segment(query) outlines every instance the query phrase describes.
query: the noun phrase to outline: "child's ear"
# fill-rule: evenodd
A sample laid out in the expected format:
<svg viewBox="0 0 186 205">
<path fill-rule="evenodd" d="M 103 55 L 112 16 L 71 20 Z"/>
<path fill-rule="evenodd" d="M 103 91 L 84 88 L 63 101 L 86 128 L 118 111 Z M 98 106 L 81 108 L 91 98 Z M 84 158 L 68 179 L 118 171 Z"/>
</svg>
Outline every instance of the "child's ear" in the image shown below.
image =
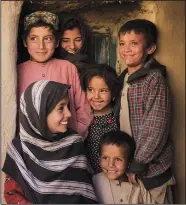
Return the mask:
<svg viewBox="0 0 186 205">
<path fill-rule="evenodd" d="M 25 40 L 23 40 L 23 43 L 24 47 L 27 47 L 27 44 Z"/>
<path fill-rule="evenodd" d="M 155 52 L 156 48 L 156 44 L 154 44 L 150 45 L 147 49 L 149 50 L 147 51 L 149 55 L 150 54 L 151 54 Z"/>
</svg>

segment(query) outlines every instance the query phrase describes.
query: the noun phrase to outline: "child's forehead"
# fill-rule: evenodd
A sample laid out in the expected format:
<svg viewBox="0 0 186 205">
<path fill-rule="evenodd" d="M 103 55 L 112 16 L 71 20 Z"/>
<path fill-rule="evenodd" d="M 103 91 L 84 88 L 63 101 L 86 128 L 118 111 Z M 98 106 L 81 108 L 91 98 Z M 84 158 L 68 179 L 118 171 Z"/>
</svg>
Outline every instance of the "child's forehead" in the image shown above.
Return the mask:
<svg viewBox="0 0 186 205">
<path fill-rule="evenodd" d="M 88 84 L 91 85 L 89 84 L 94 84 L 98 86 L 101 84 L 102 86 L 103 84 L 106 85 L 106 82 L 104 77 L 98 75 L 94 75 L 96 76 L 93 76 L 89 79 Z"/>
<path fill-rule="evenodd" d="M 57 104 L 56 105 L 56 106 L 60 106 L 63 105 L 68 104 L 69 100 L 69 97 L 67 93 L 65 96 L 61 97 L 60 102 L 59 100 Z"/>
<path fill-rule="evenodd" d="M 134 36 L 141 37 L 145 39 L 145 34 L 142 32 L 137 31 L 132 29 L 133 30 L 130 30 L 123 32 L 120 33 L 119 38 L 120 39 L 125 36 L 132 36 L 130 37 Z"/>
<path fill-rule="evenodd" d="M 53 35 L 53 33 L 50 27 L 46 26 L 40 26 L 38 27 L 32 27 L 30 30 L 29 34 L 35 34 L 40 35 L 44 34 Z"/>
<path fill-rule="evenodd" d="M 127 146 L 125 147 L 115 144 L 103 144 L 102 146 L 101 153 L 104 154 L 102 153 L 107 153 L 107 154 L 116 152 L 119 153 L 124 156 L 128 153 L 128 149 Z"/>
</svg>

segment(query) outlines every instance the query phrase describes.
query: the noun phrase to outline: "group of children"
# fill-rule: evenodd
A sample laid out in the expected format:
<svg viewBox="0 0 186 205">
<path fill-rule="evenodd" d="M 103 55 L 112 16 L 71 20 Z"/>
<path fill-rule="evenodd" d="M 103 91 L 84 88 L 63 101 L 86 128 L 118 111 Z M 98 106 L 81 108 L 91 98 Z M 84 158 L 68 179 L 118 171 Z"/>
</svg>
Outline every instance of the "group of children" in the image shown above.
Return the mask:
<svg viewBox="0 0 186 205">
<path fill-rule="evenodd" d="M 127 67 L 119 77 L 113 68 L 103 64 L 99 65 L 83 61 L 85 53 L 82 52 L 85 44 L 85 34 L 77 24 L 77 20 L 66 21 L 68 25 L 64 25 L 59 39 L 59 20 L 56 14 L 41 11 L 33 13 L 25 17 L 24 26 L 23 42 L 31 58 L 18 66 L 18 88 L 20 100 L 19 125 L 19 135 L 14 138 L 8 146 L 7 154 L 3 170 L 6 174 L 4 194 L 7 203 L 17 203 L 21 204 L 30 203 L 100 203 L 113 204 L 117 203 L 136 204 L 172 203 L 171 192 L 171 187 L 175 182 L 171 169 L 172 155 L 172 148 L 169 137 L 169 130 L 171 117 L 170 96 L 165 77 L 166 72 L 165 67 L 157 62 L 152 56 L 156 49 L 157 31 L 156 26 L 148 20 L 138 19 L 127 22 L 120 29 L 118 35 L 120 57 L 124 60 Z M 54 53 L 57 46 L 59 54 L 64 60 L 53 58 Z M 71 64 L 68 59 L 78 59 Z"/>
</svg>

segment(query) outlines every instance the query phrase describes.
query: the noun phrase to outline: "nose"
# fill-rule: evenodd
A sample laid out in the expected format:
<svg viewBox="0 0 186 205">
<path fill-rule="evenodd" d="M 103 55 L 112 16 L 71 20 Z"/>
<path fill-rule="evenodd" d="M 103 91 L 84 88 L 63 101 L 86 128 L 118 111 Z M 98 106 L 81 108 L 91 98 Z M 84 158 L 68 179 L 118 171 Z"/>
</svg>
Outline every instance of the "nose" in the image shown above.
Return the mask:
<svg viewBox="0 0 186 205">
<path fill-rule="evenodd" d="M 127 43 L 124 47 L 124 51 L 126 52 L 130 52 L 131 50 L 130 45 L 127 45 Z"/>
<path fill-rule="evenodd" d="M 75 44 L 73 40 L 70 42 L 70 48 L 73 50 L 75 48 Z"/>
<path fill-rule="evenodd" d="M 64 113 L 66 118 L 70 118 L 72 116 L 70 111 L 68 107 L 66 107 L 65 112 L 66 113 Z"/>
<path fill-rule="evenodd" d="M 95 98 L 99 98 L 100 96 L 99 91 L 95 91 L 95 95 L 94 96 Z"/>
<path fill-rule="evenodd" d="M 45 44 L 43 40 L 40 40 L 39 43 L 39 47 L 40 49 L 44 49 L 45 48 Z"/>
<path fill-rule="evenodd" d="M 114 159 L 110 159 L 108 163 L 108 165 L 109 167 L 113 167 L 114 165 Z"/>
</svg>

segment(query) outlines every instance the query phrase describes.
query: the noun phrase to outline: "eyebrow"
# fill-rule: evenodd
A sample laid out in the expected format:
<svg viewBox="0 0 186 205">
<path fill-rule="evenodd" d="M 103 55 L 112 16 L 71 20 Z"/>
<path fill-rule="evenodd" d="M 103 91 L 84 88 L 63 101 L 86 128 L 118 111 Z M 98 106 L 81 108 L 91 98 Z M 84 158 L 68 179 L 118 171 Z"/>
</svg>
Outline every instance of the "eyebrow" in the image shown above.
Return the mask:
<svg viewBox="0 0 186 205">
<path fill-rule="evenodd" d="M 103 87 L 98 89 L 104 89 L 111 90 L 109 88 Z M 92 86 L 88 86 L 88 88 L 95 88 Z"/>
<path fill-rule="evenodd" d="M 68 105 L 65 103 L 63 102 L 58 105 L 60 106 Z"/>
<path fill-rule="evenodd" d="M 63 37 L 61 38 L 64 39 L 69 39 L 71 38 Z M 75 39 L 79 38 L 83 38 L 80 36 L 76 37 Z"/>
<path fill-rule="evenodd" d="M 36 37 L 40 35 L 33 34 L 29 34 L 29 36 L 36 36 Z M 52 34 L 48 34 L 50 35 L 43 36 L 46 37 L 51 36 L 51 37 L 55 36 Z"/>
</svg>

